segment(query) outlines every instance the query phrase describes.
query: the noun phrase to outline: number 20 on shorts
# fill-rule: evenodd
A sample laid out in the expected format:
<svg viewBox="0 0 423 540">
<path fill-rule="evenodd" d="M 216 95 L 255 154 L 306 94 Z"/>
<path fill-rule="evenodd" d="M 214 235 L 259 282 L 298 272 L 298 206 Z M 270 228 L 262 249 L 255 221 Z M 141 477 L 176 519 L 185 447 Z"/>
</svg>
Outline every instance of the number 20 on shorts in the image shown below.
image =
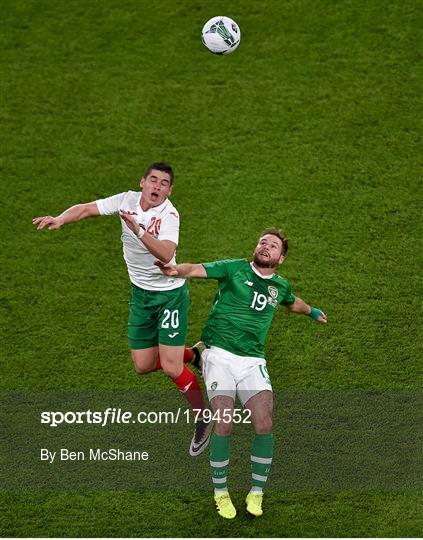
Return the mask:
<svg viewBox="0 0 423 540">
<path fill-rule="evenodd" d="M 164 317 L 162 321 L 161 327 L 165 329 L 171 328 L 175 329 L 179 327 L 179 310 L 173 310 L 165 309 L 163 313 L 164 313 Z"/>
</svg>

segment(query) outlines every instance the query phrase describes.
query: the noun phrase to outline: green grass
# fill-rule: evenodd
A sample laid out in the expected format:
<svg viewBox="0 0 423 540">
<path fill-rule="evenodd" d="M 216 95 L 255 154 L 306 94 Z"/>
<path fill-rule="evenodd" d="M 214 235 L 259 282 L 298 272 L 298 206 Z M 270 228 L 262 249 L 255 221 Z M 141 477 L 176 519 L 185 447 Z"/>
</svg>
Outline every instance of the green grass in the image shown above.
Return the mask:
<svg viewBox="0 0 423 540">
<path fill-rule="evenodd" d="M 416 524 L 404 529 L 404 524 L 416 523 L 415 515 L 421 506 L 421 498 L 417 494 L 399 493 L 393 495 L 370 492 L 363 494 L 340 493 L 336 494 L 305 493 L 275 494 L 269 496 L 266 505 L 267 518 L 253 520 L 241 510 L 235 520 L 226 522 L 216 514 L 210 496 L 196 493 L 170 494 L 166 497 L 153 494 L 147 496 L 131 492 L 79 493 L 64 492 L 51 494 L 26 494 L 4 497 L 9 510 L 4 516 L 4 521 L 9 524 L 7 531 L 10 536 L 25 536 L 30 529 L 32 536 L 64 537 L 96 536 L 100 534 L 106 537 L 172 537 L 184 534 L 191 537 L 343 537 L 351 531 L 359 537 L 373 536 L 375 532 L 384 537 L 407 535 L 418 537 L 422 528 Z M 238 508 L 242 508 L 244 495 L 235 494 L 234 502 Z"/>
<path fill-rule="evenodd" d="M 415 1 L 349 0 L 307 2 L 303 0 L 177 1 L 5 1 L 0 9 L 1 83 L 2 319 L 1 390 L 168 389 L 169 382 L 159 374 L 137 379 L 132 370 L 126 340 L 128 281 L 121 255 L 119 223 L 112 218 L 77 223 L 54 233 L 41 234 L 31 228 L 31 217 L 59 213 L 66 207 L 137 187 L 139 178 L 148 163 L 162 159 L 173 164 L 176 175 L 173 201 L 183 217 L 178 260 L 195 262 L 250 255 L 260 232 L 269 225 L 283 228 L 290 240 L 290 250 L 281 272 L 293 285 L 296 294 L 327 312 L 330 322 L 325 328 L 283 312 L 276 317 L 267 346 L 269 371 L 276 391 L 334 390 L 420 391 L 422 384 L 421 270 L 422 266 L 421 53 L 422 14 Z M 421 493 L 406 491 L 347 491 L 328 493 L 316 492 L 271 492 L 266 500 L 266 519 L 251 521 L 242 514 L 232 523 L 223 523 L 213 510 L 210 493 L 56 492 L 5 491 L 2 495 L 4 510 L 0 528 L 3 536 L 419 536 L 423 527 Z M 242 32 L 241 46 L 232 56 L 212 56 L 202 47 L 199 33 L 207 18 L 223 13 L 237 20 Z M 190 343 L 197 340 L 215 292 L 213 283 L 191 282 Z M 235 492 L 236 505 L 241 509 L 244 492 Z"/>
</svg>

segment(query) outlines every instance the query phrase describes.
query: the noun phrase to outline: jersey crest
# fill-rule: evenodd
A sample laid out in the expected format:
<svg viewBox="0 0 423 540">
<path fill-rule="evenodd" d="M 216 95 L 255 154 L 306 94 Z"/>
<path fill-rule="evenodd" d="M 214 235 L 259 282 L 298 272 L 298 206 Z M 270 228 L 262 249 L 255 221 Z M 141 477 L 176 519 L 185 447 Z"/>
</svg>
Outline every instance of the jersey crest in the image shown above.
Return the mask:
<svg viewBox="0 0 423 540">
<path fill-rule="evenodd" d="M 271 285 L 269 285 L 268 288 L 269 296 L 268 300 L 268 304 L 274 307 L 278 306 L 277 305 L 277 300 L 279 292 L 277 288 Z"/>
<path fill-rule="evenodd" d="M 267 287 L 269 288 L 268 289 L 269 295 L 270 295 L 272 299 L 276 300 L 278 296 L 278 289 L 275 287 L 271 285 Z"/>
</svg>

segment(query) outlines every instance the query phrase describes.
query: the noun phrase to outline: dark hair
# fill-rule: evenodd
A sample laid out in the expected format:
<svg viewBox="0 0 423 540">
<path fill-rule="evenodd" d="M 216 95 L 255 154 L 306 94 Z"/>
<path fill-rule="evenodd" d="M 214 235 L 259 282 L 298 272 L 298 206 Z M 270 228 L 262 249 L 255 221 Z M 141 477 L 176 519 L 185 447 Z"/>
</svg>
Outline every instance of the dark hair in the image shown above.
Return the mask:
<svg viewBox="0 0 423 540">
<path fill-rule="evenodd" d="M 150 174 L 153 169 L 165 172 L 170 175 L 170 184 L 173 185 L 173 183 L 174 175 L 172 167 L 166 163 L 162 162 L 157 162 L 150 164 L 144 173 L 143 177 L 146 178 Z"/>
<path fill-rule="evenodd" d="M 280 230 L 275 228 L 268 228 L 260 235 L 260 239 L 261 238 L 266 235 L 273 235 L 277 237 L 281 240 L 282 244 L 281 256 L 282 255 L 286 256 L 288 249 L 288 240 Z"/>
</svg>

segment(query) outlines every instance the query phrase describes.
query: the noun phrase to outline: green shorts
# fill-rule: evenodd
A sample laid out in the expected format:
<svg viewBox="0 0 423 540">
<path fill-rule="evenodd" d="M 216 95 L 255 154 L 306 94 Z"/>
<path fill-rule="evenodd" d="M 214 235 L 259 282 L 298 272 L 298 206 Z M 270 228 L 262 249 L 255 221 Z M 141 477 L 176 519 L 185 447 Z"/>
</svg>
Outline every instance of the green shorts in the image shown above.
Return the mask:
<svg viewBox="0 0 423 540">
<path fill-rule="evenodd" d="M 189 292 L 186 283 L 181 287 L 167 291 L 148 291 L 132 285 L 128 326 L 128 341 L 131 349 L 141 349 L 153 347 L 159 344 L 174 346 L 180 346 L 185 344 L 187 334 L 188 322 Z"/>
</svg>

